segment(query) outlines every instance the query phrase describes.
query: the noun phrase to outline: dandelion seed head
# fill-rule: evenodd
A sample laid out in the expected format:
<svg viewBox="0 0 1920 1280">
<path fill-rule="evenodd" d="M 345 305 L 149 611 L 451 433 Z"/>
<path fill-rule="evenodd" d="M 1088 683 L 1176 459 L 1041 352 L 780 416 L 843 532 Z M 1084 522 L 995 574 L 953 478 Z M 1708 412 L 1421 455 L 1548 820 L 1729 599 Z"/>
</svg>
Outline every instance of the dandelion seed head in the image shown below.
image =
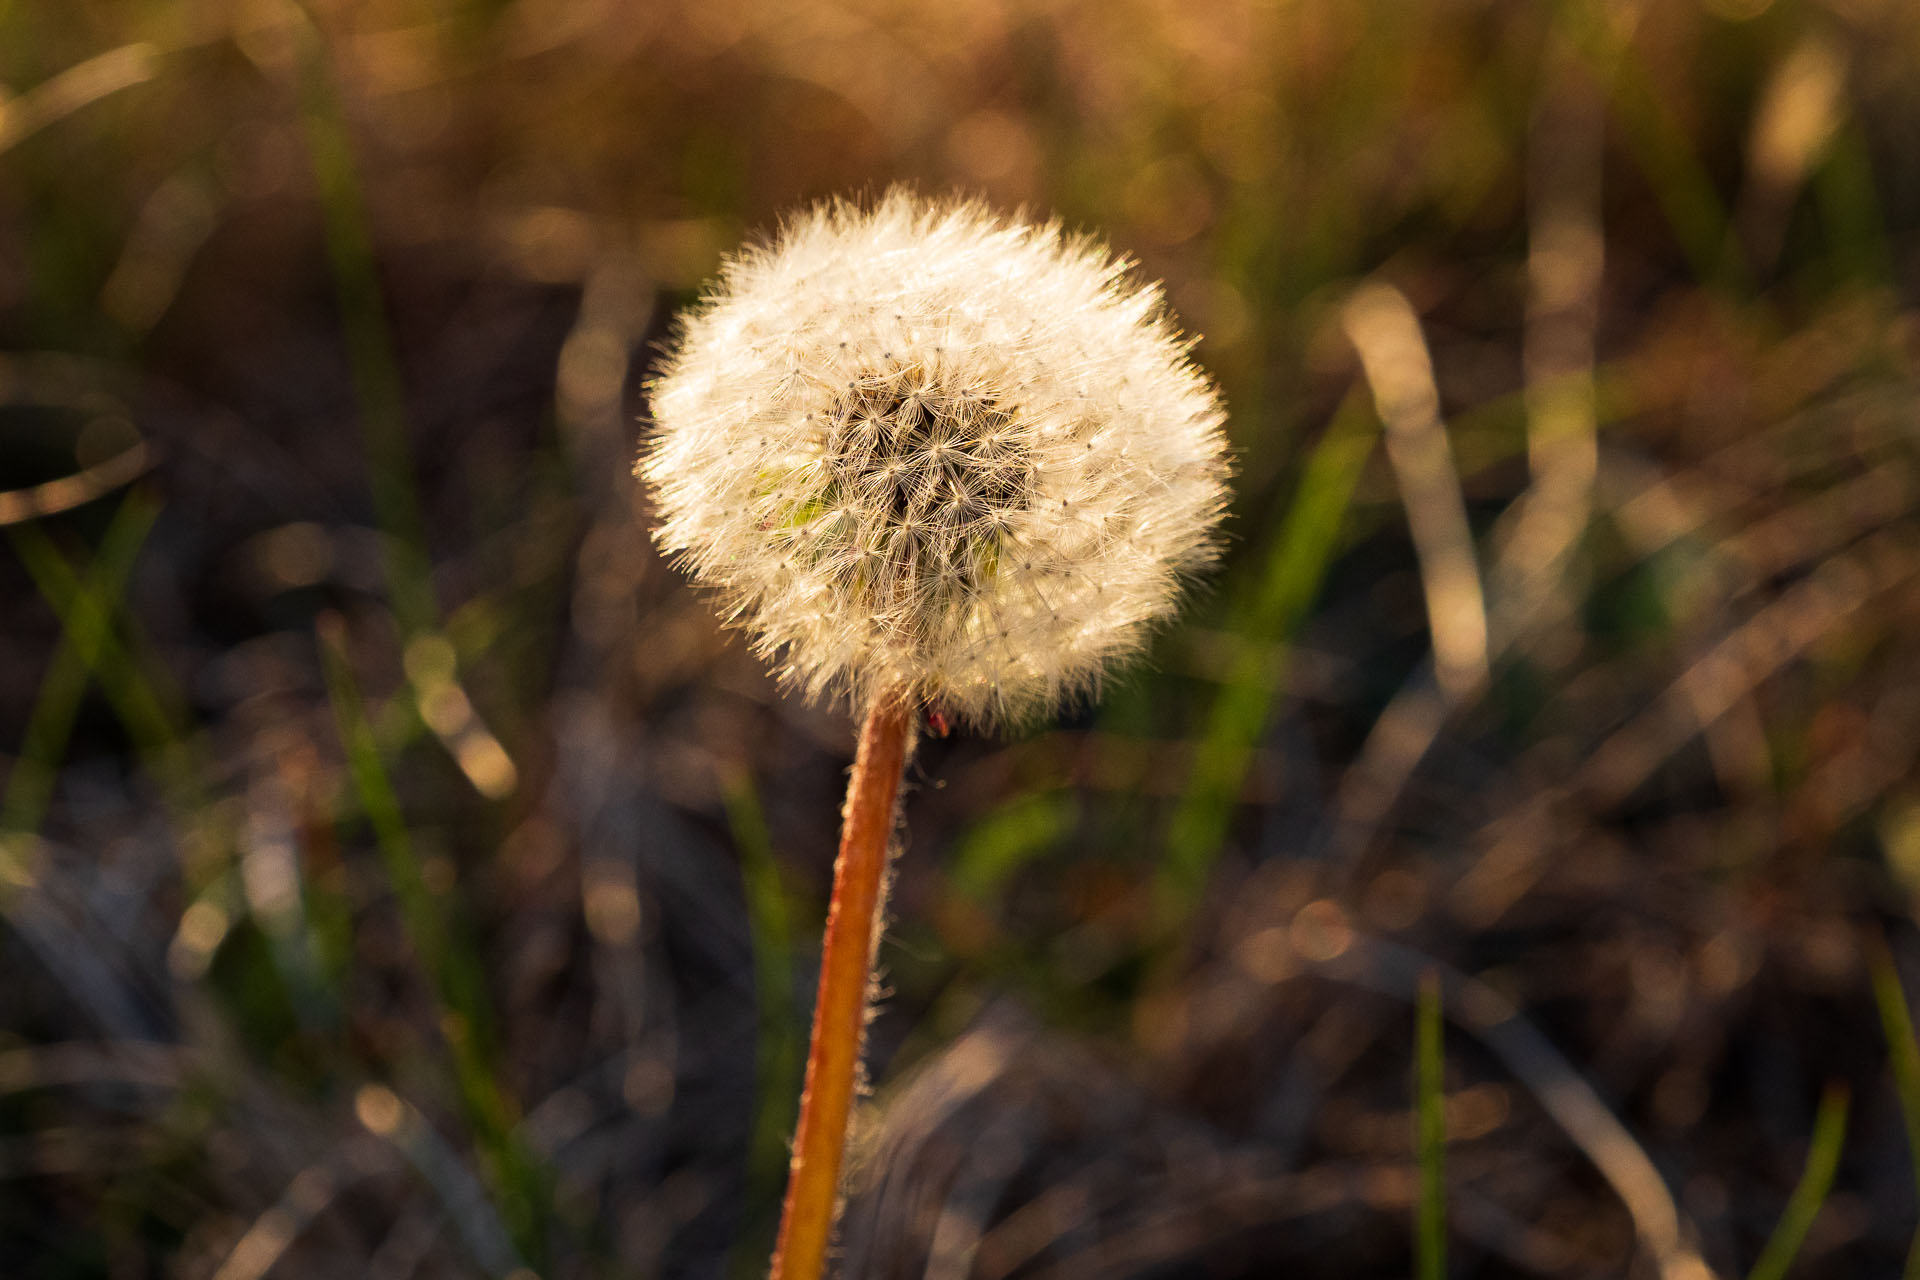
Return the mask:
<svg viewBox="0 0 1920 1280">
<path fill-rule="evenodd" d="M 903 694 L 982 728 L 1032 716 L 1094 689 L 1106 666 L 1139 650 L 1150 627 L 1174 612 L 1183 583 L 1214 557 L 1226 479 L 1220 400 L 1165 314 L 1158 286 L 1136 284 L 1102 245 L 999 217 L 977 203 L 926 201 L 896 190 L 868 207 L 830 202 L 797 217 L 770 243 L 745 249 L 727 263 L 706 298 L 689 312 L 650 392 L 655 426 L 637 468 L 657 502 L 659 544 L 720 597 L 727 619 L 749 630 L 786 681 L 812 695 L 843 696 L 860 705 L 882 694 Z"/>
</svg>

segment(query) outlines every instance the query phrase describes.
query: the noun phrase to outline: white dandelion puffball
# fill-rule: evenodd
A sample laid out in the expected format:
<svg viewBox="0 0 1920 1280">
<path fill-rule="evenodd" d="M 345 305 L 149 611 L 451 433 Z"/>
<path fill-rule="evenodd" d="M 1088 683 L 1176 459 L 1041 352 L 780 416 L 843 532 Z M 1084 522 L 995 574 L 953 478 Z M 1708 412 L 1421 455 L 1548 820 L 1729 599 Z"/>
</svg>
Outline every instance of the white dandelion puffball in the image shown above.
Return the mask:
<svg viewBox="0 0 1920 1280">
<path fill-rule="evenodd" d="M 896 190 L 869 207 L 834 201 L 797 217 L 771 243 L 739 252 L 682 326 L 650 393 L 655 426 L 637 469 L 658 504 L 658 544 L 719 595 L 729 620 L 750 630 L 790 683 L 812 694 L 846 695 L 861 709 L 879 696 L 904 697 L 981 728 L 1034 715 L 1094 688 L 1105 664 L 1138 650 L 1150 625 L 1173 612 L 1184 579 L 1214 557 L 1227 476 L 1220 400 L 1165 314 L 1159 287 L 1130 282 L 1127 265 L 1098 244 L 1001 218 L 977 203 L 929 202 Z"/>
</svg>

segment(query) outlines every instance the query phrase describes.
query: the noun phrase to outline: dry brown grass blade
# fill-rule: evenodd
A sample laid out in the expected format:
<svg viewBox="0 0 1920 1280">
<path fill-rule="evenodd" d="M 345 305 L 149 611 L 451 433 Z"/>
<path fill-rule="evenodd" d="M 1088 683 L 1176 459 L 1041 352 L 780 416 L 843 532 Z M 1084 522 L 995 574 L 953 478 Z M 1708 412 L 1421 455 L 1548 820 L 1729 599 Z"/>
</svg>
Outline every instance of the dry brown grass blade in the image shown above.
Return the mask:
<svg viewBox="0 0 1920 1280">
<path fill-rule="evenodd" d="M 179 1086 L 192 1063 L 188 1052 L 150 1041 L 73 1042 L 20 1048 L 0 1053 L 0 1093 L 63 1086 L 113 1084 L 165 1089 Z"/>
<path fill-rule="evenodd" d="M 0 154 L 32 134 L 111 94 L 152 79 L 160 49 L 146 42 L 135 42 L 110 50 L 82 62 L 10 100 L 0 97 Z"/>
<path fill-rule="evenodd" d="M 1358 862 L 1453 709 L 1485 688 L 1489 669 L 1487 609 L 1458 470 L 1441 419 L 1432 363 L 1416 313 L 1402 293 L 1386 284 L 1370 283 L 1355 291 L 1342 312 L 1343 328 L 1359 355 L 1384 428 L 1386 452 L 1398 483 L 1420 569 L 1433 651 L 1432 671 L 1417 673 L 1378 716 L 1354 764 L 1347 770 L 1330 807 L 1331 864 L 1345 869 Z"/>
<path fill-rule="evenodd" d="M 1457 469 L 1443 425 L 1431 359 L 1414 308 L 1397 289 L 1372 282 L 1355 291 L 1342 312 L 1343 325 L 1360 358 L 1385 430 L 1386 451 L 1400 489 L 1420 569 L 1431 633 L 1437 684 L 1449 704 L 1457 704 L 1485 682 L 1488 662 L 1485 602 Z"/>
<path fill-rule="evenodd" d="M 212 1280 L 260 1280 L 269 1273 L 305 1228 L 329 1208 L 346 1184 L 387 1164 L 385 1146 L 371 1138 L 351 1139 L 342 1151 L 304 1168 L 292 1179 L 279 1199 L 254 1220 L 213 1274 Z"/>
<path fill-rule="evenodd" d="M 1912 578 L 1917 571 L 1911 553 L 1887 533 L 1872 535 L 1855 550 L 1831 558 L 1723 638 L 1673 682 L 1651 707 L 1634 717 L 1599 746 L 1575 782 L 1602 809 L 1620 803 L 1681 745 L 1728 713 L 1759 684 L 1806 651 L 1882 593 Z"/>
<path fill-rule="evenodd" d="M 1422 973 L 1440 972 L 1448 1017 L 1483 1042 L 1536 1098 L 1544 1110 L 1609 1183 L 1631 1216 L 1636 1232 L 1663 1280 L 1708 1280 L 1714 1274 L 1691 1244 L 1673 1197 L 1650 1158 L 1578 1071 L 1510 1001 L 1489 985 L 1407 945 L 1362 935 L 1323 902 L 1304 909 L 1291 929 L 1276 932 L 1299 958 L 1325 976 L 1412 1003 L 1417 999 Z"/>
<path fill-rule="evenodd" d="M 74 474 L 27 488 L 0 491 L 0 527 L 60 513 L 88 503 L 135 480 L 154 465 L 157 451 L 143 440 L 103 461 Z"/>
<path fill-rule="evenodd" d="M 1492 574 L 1493 644 L 1497 650 L 1541 629 L 1565 627 L 1573 606 L 1572 560 L 1592 514 L 1599 455 L 1595 365 L 1605 244 L 1600 215 L 1605 110 L 1602 91 L 1563 32 L 1550 41 L 1548 83 L 1532 126 L 1528 160 L 1528 292 L 1523 348 L 1530 485 L 1507 514 Z"/>
</svg>

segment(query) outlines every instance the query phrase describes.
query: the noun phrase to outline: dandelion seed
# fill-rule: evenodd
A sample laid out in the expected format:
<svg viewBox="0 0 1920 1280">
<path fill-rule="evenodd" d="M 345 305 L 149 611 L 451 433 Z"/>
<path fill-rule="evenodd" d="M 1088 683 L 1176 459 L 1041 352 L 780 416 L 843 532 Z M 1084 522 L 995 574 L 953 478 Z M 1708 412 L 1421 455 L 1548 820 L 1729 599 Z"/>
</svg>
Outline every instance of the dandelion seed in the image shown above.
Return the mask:
<svg viewBox="0 0 1920 1280">
<path fill-rule="evenodd" d="M 1151 626 L 1174 611 L 1183 581 L 1212 559 L 1226 489 L 1219 400 L 1163 312 L 1158 288 L 1130 283 L 1124 266 L 1095 243 L 1003 219 L 974 203 L 928 203 L 895 191 L 867 209 L 835 202 L 798 217 L 770 244 L 741 252 L 691 314 L 651 391 L 656 430 L 639 466 L 662 516 L 657 536 L 798 689 L 867 707 L 883 694 L 983 728 L 1044 712 L 1093 688 L 1105 666 L 1138 650 Z M 738 341 L 741 333 L 778 335 L 784 362 L 772 364 Z M 1071 584 L 1055 610 L 1037 590 L 1042 582 Z"/>
</svg>

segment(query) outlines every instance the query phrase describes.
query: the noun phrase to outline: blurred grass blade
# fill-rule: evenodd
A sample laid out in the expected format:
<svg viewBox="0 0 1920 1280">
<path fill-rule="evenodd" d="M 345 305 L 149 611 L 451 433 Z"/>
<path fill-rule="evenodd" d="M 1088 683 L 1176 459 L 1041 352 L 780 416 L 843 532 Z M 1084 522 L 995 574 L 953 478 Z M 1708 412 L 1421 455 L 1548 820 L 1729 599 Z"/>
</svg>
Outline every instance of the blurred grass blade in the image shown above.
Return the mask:
<svg viewBox="0 0 1920 1280">
<path fill-rule="evenodd" d="M 148 655 L 133 649 L 116 627 L 117 600 L 103 592 L 101 582 L 80 577 L 41 526 L 29 522 L 8 529 L 13 548 L 68 637 L 125 728 L 143 762 L 162 787 L 177 817 L 189 821 L 200 814 L 198 774 L 183 757 L 188 719 L 184 700 Z"/>
<path fill-rule="evenodd" d="M 1162 866 L 1160 897 L 1183 909 L 1195 900 L 1218 853 L 1257 744 L 1264 732 L 1280 675 L 1275 669 L 1275 643 L 1284 664 L 1285 647 L 1316 599 L 1334 554 L 1358 479 L 1378 436 L 1378 422 L 1358 386 L 1345 399 L 1307 461 L 1286 516 L 1267 549 L 1265 572 L 1236 630 L 1243 643 L 1217 698 L 1196 751 L 1191 777 L 1171 822 L 1168 855 Z"/>
<path fill-rule="evenodd" d="M 1486 982 L 1444 965 L 1430 954 L 1405 944 L 1348 931 L 1345 946 L 1331 961 L 1315 962 L 1327 975 L 1410 1002 L 1418 1002 L 1422 975 L 1435 970 L 1443 975 L 1440 993 L 1450 1006 L 1455 1024 L 1472 1034 L 1510 1070 L 1619 1196 L 1662 1280 L 1697 1280 L 1714 1275 L 1686 1241 L 1678 1208 L 1653 1161 L 1578 1070 L 1520 1009 Z M 1311 955 L 1293 946 L 1294 954 L 1311 960 Z"/>
<path fill-rule="evenodd" d="M 974 824 L 955 844 L 949 876 L 954 890 L 976 904 L 986 904 L 1012 874 L 1051 847 L 1073 827 L 1077 802 L 1071 793 L 1038 791 L 1021 794 Z"/>
<path fill-rule="evenodd" d="M 1844 1145 L 1849 1096 L 1844 1085 L 1834 1084 L 1827 1088 L 1817 1114 L 1804 1170 L 1780 1220 L 1750 1275 L 1748 1280 L 1784 1280 L 1829 1192 Z"/>
<path fill-rule="evenodd" d="M 1441 413 L 1440 393 L 1422 321 L 1405 294 L 1390 285 L 1373 280 L 1356 288 L 1340 312 L 1343 328 L 1358 355 L 1382 425 L 1386 455 L 1394 474 L 1411 537 L 1425 602 L 1436 683 L 1447 706 L 1457 705 L 1488 682 L 1489 644 L 1485 594 L 1459 472 Z"/>
<path fill-rule="evenodd" d="M 183 886 L 191 899 L 169 951 L 169 962 L 188 974 L 202 968 L 234 918 L 231 867 L 233 838 L 224 809 L 208 801 L 206 763 L 197 756 L 186 703 L 122 602 L 124 580 L 163 504 L 141 489 L 130 491 L 103 537 L 93 565 L 83 578 L 35 522 L 9 528 L 9 539 L 40 593 L 59 618 L 65 635 L 32 714 L 27 746 L 0 804 L 0 831 L 35 832 L 44 818 L 54 779 L 21 772 L 34 757 L 51 772 L 63 753 L 85 685 L 66 664 L 74 661 L 103 693 L 148 774 L 156 781 L 179 842 Z M 16 878 L 23 869 L 14 850 L 0 858 L 0 880 Z"/>
<path fill-rule="evenodd" d="M 1650 190 L 1698 280 L 1735 294 L 1752 291 L 1749 267 L 1741 253 L 1729 251 L 1730 216 L 1685 129 L 1658 93 L 1656 77 L 1645 64 L 1631 38 L 1642 4 L 1609 6 L 1592 0 L 1562 0 L 1558 10 L 1559 21 L 1605 89 L 1622 137 L 1641 168 Z"/>
<path fill-rule="evenodd" d="M 487 1057 L 492 1025 L 482 968 L 475 950 L 454 938 L 444 908 L 428 884 L 348 658 L 344 623 L 331 613 L 319 619 L 318 636 L 326 682 L 346 760 L 412 947 L 441 1007 L 440 1026 L 453 1063 L 460 1097 L 476 1141 L 492 1164 L 501 1209 L 522 1251 L 530 1258 L 540 1258 L 538 1226 L 547 1200 L 536 1165 L 512 1131 L 517 1119 Z"/>
<path fill-rule="evenodd" d="M 435 902 L 415 853 L 397 793 L 385 767 L 346 653 L 344 625 L 335 615 L 327 615 L 319 623 L 321 658 L 338 731 L 362 810 L 369 820 L 391 889 L 399 903 L 412 945 L 440 995 L 450 1006 L 459 1007 L 473 997 L 466 974 L 456 972 L 449 952 L 441 907 Z"/>
<path fill-rule="evenodd" d="M 1916 1039 L 1910 1008 L 1891 952 L 1883 939 L 1875 938 L 1868 951 L 1871 982 L 1882 1028 L 1888 1046 L 1890 1065 L 1906 1128 L 1915 1188 L 1920 1191 L 1920 1041 Z M 1920 1230 L 1916 1231 L 1903 1273 L 1906 1280 L 1920 1280 Z"/>
<path fill-rule="evenodd" d="M 519 784 L 519 771 L 501 743 L 479 716 L 470 696 L 458 680 L 458 653 L 452 642 L 439 631 L 426 630 L 416 634 L 403 650 L 403 667 L 411 683 L 413 708 L 422 723 L 433 733 L 477 791 L 488 799 L 499 800 L 509 796 Z M 402 722 L 402 732 L 380 740 L 392 743 L 412 736 L 412 722 Z"/>
<path fill-rule="evenodd" d="M 739 856 L 753 951 L 759 1024 L 756 1114 L 752 1139 L 752 1173 L 769 1199 L 777 1197 L 787 1166 L 787 1143 L 793 1127 L 800 1084 L 804 1029 L 797 1020 L 792 969 L 791 937 L 786 898 L 765 817 L 750 779 L 741 774 L 724 785 L 725 808 Z M 756 1265 L 764 1260 L 765 1249 L 756 1242 L 750 1247 Z"/>
<path fill-rule="evenodd" d="M 1883 288 L 1897 278 L 1895 256 L 1876 190 L 1874 164 L 1865 132 L 1857 120 L 1849 119 L 1841 124 L 1823 163 L 1815 171 L 1812 185 L 1827 235 L 1836 273 L 1858 285 Z"/>
<path fill-rule="evenodd" d="M 411 432 L 402 383 L 367 224 L 365 200 L 355 165 L 349 130 L 318 32 L 303 12 L 290 26 L 299 48 L 300 104 L 323 216 L 325 242 L 334 281 L 369 466 L 374 508 L 382 533 L 388 591 L 405 638 L 433 625 L 437 616 L 409 442 Z"/>
<path fill-rule="evenodd" d="M 34 133 L 109 95 L 150 80 L 155 73 L 155 61 L 160 51 L 153 45 L 138 41 L 96 55 L 48 79 L 31 90 L 9 99 L 0 93 L 0 154 Z"/>
<path fill-rule="evenodd" d="M 297 46 L 301 111 L 322 209 L 324 234 L 359 412 L 374 508 L 380 530 L 388 594 L 414 676 L 418 665 L 410 659 L 424 647 L 449 656 L 445 664 L 431 664 L 441 678 L 414 682 L 421 720 L 437 736 L 474 787 L 489 799 L 503 799 L 518 785 L 518 771 L 499 740 L 475 712 L 453 666 L 454 647 L 440 631 L 440 617 L 410 444 L 412 427 L 369 229 L 365 196 L 356 166 L 348 124 L 319 31 L 303 10 L 290 26 Z"/>
<path fill-rule="evenodd" d="M 64 512 L 96 500 L 112 490 L 132 482 L 151 468 L 156 459 L 156 451 L 144 441 L 139 441 L 115 455 L 72 474 L 25 488 L 0 491 L 0 525 L 9 525 Z"/>
<path fill-rule="evenodd" d="M 0 829 L 23 833 L 37 830 L 50 803 L 57 769 L 71 735 L 86 688 L 88 673 L 101 665 L 109 631 L 91 610 L 83 619 L 77 612 L 74 620 L 88 625 L 64 628 L 63 637 L 42 678 L 0 805 Z M 122 501 L 107 529 L 82 587 L 85 594 L 109 611 L 117 607 L 139 553 L 161 508 L 158 501 L 137 490 Z M 30 533 L 22 556 L 44 560 L 49 549 L 36 545 Z"/>
<path fill-rule="evenodd" d="M 1416 1057 L 1416 1143 L 1419 1172 L 1419 1190 L 1416 1227 L 1416 1275 L 1419 1280 L 1444 1280 L 1446 1273 L 1446 1195 L 1445 1162 L 1446 1127 L 1444 1085 L 1444 1026 L 1440 979 L 1437 972 L 1429 969 L 1421 977 L 1417 1004 Z"/>
<path fill-rule="evenodd" d="M 367 1084 L 358 1089 L 354 1101 L 355 1116 L 368 1131 L 389 1142 L 404 1155 L 435 1194 L 469 1254 L 491 1280 L 526 1280 L 531 1274 L 518 1255 L 488 1197 L 464 1161 L 421 1112 L 382 1084 Z"/>
<path fill-rule="evenodd" d="M 357 1171 L 339 1167 L 347 1163 L 334 1156 L 310 1164 L 291 1179 L 286 1189 L 271 1206 L 259 1214 L 229 1250 L 210 1280 L 263 1280 L 314 1221 L 330 1209 Z"/>
</svg>

